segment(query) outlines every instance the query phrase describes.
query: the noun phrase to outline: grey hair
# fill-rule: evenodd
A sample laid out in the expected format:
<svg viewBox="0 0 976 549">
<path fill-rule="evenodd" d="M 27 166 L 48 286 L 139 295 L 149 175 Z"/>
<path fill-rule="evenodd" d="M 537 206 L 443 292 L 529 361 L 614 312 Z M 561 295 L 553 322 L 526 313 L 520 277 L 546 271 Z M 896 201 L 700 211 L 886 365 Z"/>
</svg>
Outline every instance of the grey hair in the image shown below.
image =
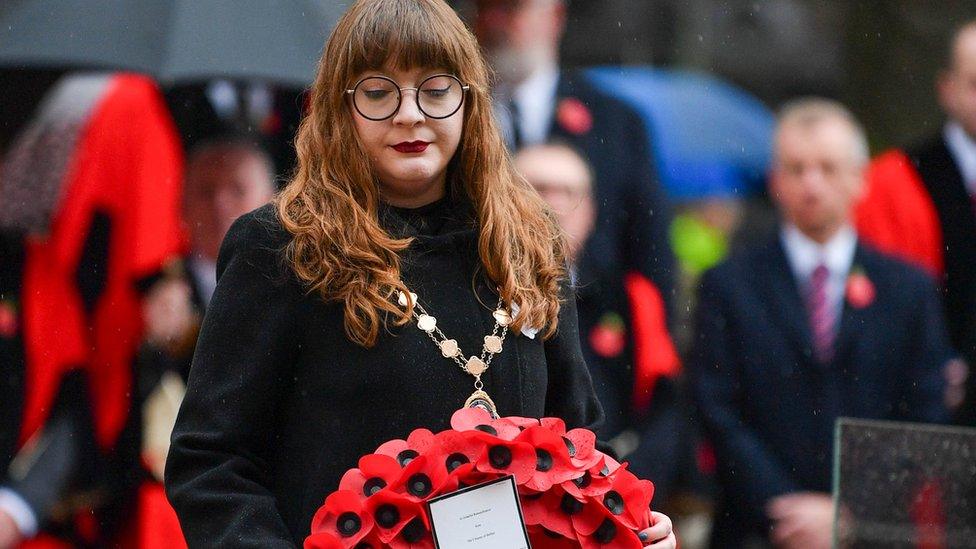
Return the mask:
<svg viewBox="0 0 976 549">
<path fill-rule="evenodd" d="M 780 132 L 785 125 L 792 124 L 809 127 L 829 119 L 841 120 L 849 126 L 852 132 L 855 160 L 860 165 L 866 164 L 870 159 L 870 151 L 865 131 L 860 123 L 850 110 L 838 101 L 819 97 L 803 97 L 789 101 L 779 109 L 776 119 L 776 135 Z"/>
</svg>

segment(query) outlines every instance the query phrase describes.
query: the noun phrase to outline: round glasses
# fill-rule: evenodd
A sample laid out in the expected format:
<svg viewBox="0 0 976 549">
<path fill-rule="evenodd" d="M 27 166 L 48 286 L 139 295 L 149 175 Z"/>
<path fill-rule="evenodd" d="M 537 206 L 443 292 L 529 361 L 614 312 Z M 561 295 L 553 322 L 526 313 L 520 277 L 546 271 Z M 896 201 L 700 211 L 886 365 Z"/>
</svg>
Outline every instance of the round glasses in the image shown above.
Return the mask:
<svg viewBox="0 0 976 549">
<path fill-rule="evenodd" d="M 463 104 L 465 94 L 470 86 L 462 84 L 455 76 L 444 74 L 427 77 L 415 88 L 406 87 L 402 88 L 392 79 L 382 76 L 373 76 L 362 79 L 351 89 L 347 89 L 345 93 L 352 96 L 353 105 L 357 112 L 365 118 L 375 121 L 385 120 L 395 115 L 401 105 L 403 91 L 414 90 L 417 108 L 428 118 L 441 119 L 449 117 L 457 112 Z"/>
</svg>

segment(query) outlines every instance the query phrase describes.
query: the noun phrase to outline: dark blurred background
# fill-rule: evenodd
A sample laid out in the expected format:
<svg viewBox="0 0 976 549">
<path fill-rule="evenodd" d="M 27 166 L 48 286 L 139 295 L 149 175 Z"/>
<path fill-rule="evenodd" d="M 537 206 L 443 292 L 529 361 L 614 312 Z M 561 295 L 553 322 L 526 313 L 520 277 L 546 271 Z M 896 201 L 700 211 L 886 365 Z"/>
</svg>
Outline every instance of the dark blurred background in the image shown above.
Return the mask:
<svg viewBox="0 0 976 549">
<path fill-rule="evenodd" d="M 976 15 L 976 2 L 944 0 L 936 2 L 901 0 L 573 0 L 569 6 L 570 17 L 563 47 L 563 62 L 575 66 L 610 64 L 648 64 L 695 69 L 719 75 L 747 89 L 774 108 L 787 98 L 813 93 L 839 99 L 850 107 L 866 127 L 874 150 L 917 140 L 941 125 L 941 115 L 934 97 L 933 82 L 945 55 L 946 42 L 954 27 Z M 457 0 L 453 3 L 464 11 L 470 8 L 468 0 Z M 597 35 L 599 40 L 585 39 Z"/>
</svg>

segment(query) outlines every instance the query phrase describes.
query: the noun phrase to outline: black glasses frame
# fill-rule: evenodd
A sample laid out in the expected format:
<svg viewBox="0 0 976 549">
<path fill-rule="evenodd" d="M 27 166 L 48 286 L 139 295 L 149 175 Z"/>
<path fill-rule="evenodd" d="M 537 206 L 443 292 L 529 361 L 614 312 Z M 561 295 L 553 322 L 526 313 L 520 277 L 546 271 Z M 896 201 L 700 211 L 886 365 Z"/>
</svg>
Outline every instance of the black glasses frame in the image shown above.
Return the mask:
<svg viewBox="0 0 976 549">
<path fill-rule="evenodd" d="M 403 91 L 407 90 L 411 90 L 415 91 L 414 98 L 418 109 L 425 117 L 433 119 L 444 119 L 454 115 L 464 104 L 466 95 L 470 88 L 470 85 L 463 84 L 456 76 L 449 74 L 436 74 L 426 78 L 415 87 L 400 87 L 398 83 L 389 77 L 383 76 L 371 76 L 365 77 L 360 80 L 351 88 L 345 90 L 345 94 L 352 97 L 352 102 L 353 106 L 360 115 L 369 120 L 374 121 L 379 121 L 386 120 L 396 115 L 402 105 Z M 389 115 L 380 118 L 376 118 L 368 116 L 362 112 L 355 100 L 355 92 L 362 83 L 371 79 L 382 79 L 391 83 L 397 91 L 397 106 Z M 426 112 L 421 105 L 419 91 L 426 82 L 438 77 L 449 77 L 460 85 L 462 92 L 461 100 L 458 105 L 453 111 L 446 115 L 440 116 L 433 116 Z"/>
</svg>

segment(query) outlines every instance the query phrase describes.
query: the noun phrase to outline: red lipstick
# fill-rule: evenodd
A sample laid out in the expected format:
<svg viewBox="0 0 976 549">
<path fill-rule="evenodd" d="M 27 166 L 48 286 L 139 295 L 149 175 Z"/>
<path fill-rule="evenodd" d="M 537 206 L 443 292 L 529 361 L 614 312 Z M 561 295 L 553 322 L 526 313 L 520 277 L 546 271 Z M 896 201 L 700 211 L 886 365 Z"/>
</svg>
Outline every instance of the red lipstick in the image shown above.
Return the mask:
<svg viewBox="0 0 976 549">
<path fill-rule="evenodd" d="M 420 153 L 424 152 L 430 143 L 423 141 L 414 141 L 410 142 L 402 142 L 392 146 L 393 148 L 399 152 L 404 153 Z"/>
</svg>

